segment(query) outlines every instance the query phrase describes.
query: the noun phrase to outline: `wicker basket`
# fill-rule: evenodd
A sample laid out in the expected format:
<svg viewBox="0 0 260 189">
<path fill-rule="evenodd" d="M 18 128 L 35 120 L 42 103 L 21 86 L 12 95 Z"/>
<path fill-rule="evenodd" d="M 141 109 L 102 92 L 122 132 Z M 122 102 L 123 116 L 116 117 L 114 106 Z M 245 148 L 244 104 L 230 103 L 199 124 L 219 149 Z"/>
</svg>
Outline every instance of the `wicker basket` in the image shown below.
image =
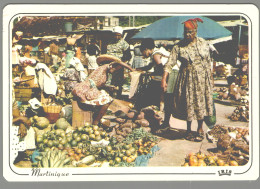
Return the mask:
<svg viewBox="0 0 260 189">
<path fill-rule="evenodd" d="M 22 72 L 20 75 L 21 80 L 18 82 L 16 82 L 20 84 L 17 84 L 26 88 L 33 88 L 35 87 L 34 80 L 35 76 L 25 76 L 24 73 L 26 72 Z"/>
<path fill-rule="evenodd" d="M 44 106 L 43 104 L 43 109 L 46 115 L 46 117 L 49 121 L 51 124 L 56 122 L 59 118 L 60 116 L 60 112 L 62 108 L 62 106 L 60 105 L 50 105 L 51 101 L 50 103 L 50 98 L 52 98 L 53 103 L 54 101 L 54 96 L 52 95 L 50 95 L 48 99 L 48 101 Z"/>
</svg>

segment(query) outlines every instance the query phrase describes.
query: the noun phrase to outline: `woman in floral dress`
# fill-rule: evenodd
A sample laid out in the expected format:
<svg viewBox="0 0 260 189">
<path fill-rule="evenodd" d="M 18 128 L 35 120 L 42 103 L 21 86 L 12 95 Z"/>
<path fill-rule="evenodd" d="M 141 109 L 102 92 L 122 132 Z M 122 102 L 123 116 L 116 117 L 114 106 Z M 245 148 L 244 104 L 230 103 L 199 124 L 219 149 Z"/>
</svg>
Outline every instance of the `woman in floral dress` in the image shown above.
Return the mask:
<svg viewBox="0 0 260 189">
<path fill-rule="evenodd" d="M 186 139 L 189 140 L 202 141 L 204 137 L 204 133 L 202 127 L 204 116 L 211 116 L 213 113 L 212 81 L 211 74 L 211 67 L 210 48 L 208 43 L 204 39 L 197 37 L 197 21 L 204 22 L 198 18 L 196 19 L 191 19 L 184 22 L 184 39 L 182 40 L 176 45 L 173 48 L 168 61 L 165 67 L 162 82 L 162 87 L 165 91 L 167 86 L 166 81 L 167 77 L 172 69 L 173 66 L 176 65 L 178 59 L 181 63 L 180 71 L 177 79 L 173 95 L 173 104 L 172 115 L 176 118 L 188 121 L 187 122 L 187 132 Z M 198 122 L 197 134 L 194 137 L 191 133 L 191 124 L 192 120 L 197 120 Z"/>
<path fill-rule="evenodd" d="M 84 81 L 75 85 L 74 90 L 73 88 L 72 94 L 78 98 L 81 103 L 85 103 L 85 104 L 94 106 L 98 106 L 100 110 L 98 112 L 94 119 L 93 124 L 96 125 L 102 117 L 113 100 L 106 91 L 101 89 L 101 88 L 105 86 L 108 77 L 108 73 L 113 73 L 124 67 L 130 70 L 130 71 L 134 71 L 131 67 L 126 64 L 122 62 L 111 62 L 113 63 L 106 64 L 99 67 L 90 74 L 88 78 Z"/>
</svg>

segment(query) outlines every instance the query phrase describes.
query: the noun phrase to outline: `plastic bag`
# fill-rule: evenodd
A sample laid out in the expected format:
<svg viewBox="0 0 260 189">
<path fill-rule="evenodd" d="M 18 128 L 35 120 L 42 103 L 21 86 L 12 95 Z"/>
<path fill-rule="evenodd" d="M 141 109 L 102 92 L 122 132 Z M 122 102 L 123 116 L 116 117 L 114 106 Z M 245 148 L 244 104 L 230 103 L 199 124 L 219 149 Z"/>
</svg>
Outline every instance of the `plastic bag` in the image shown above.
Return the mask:
<svg viewBox="0 0 260 189">
<path fill-rule="evenodd" d="M 211 116 L 206 116 L 204 117 L 204 121 L 210 130 L 211 129 L 212 129 L 216 123 L 216 113 L 215 104 L 213 100 L 213 115 Z"/>
</svg>

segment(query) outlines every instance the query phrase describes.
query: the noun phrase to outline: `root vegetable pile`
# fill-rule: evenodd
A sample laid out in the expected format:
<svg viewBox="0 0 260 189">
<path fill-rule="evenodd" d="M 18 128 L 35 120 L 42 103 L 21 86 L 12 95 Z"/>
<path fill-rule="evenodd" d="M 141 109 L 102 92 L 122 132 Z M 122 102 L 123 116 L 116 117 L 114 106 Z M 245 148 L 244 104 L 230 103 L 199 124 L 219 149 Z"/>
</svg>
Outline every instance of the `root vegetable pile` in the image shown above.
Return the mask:
<svg viewBox="0 0 260 189">
<path fill-rule="evenodd" d="M 230 117 L 231 120 L 234 121 L 240 121 L 249 122 L 249 106 L 247 105 L 243 106 L 238 106 L 234 111 Z"/>
</svg>

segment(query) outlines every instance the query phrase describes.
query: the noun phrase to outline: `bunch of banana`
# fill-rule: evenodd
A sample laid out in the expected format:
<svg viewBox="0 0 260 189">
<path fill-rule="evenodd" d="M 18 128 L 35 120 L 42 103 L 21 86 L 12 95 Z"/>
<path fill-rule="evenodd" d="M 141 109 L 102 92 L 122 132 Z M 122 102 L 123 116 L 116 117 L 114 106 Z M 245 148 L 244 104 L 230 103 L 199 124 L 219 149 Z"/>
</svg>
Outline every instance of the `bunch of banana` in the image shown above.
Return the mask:
<svg viewBox="0 0 260 189">
<path fill-rule="evenodd" d="M 56 150 L 49 150 L 46 152 L 41 153 L 42 155 L 43 156 L 38 156 L 34 159 L 38 160 L 38 165 L 36 165 L 40 168 L 61 168 L 63 167 L 71 161 L 71 158 L 66 156 L 67 152 L 66 151 Z"/>
</svg>

